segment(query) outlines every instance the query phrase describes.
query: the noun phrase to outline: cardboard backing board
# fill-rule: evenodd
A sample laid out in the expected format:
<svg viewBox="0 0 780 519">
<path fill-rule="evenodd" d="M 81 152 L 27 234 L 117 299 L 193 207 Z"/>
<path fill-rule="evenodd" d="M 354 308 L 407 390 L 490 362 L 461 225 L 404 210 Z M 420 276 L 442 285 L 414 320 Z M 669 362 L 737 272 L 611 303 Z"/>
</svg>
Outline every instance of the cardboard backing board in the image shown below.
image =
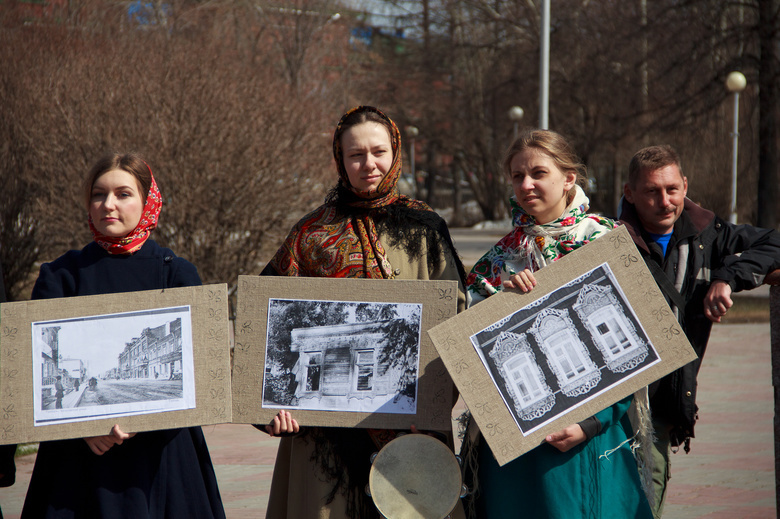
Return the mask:
<svg viewBox="0 0 780 519">
<path fill-rule="evenodd" d="M 226 284 L 215 285 L 6 303 L 0 304 L 0 444 L 55 440 L 108 434 L 115 423 L 127 433 L 231 422 L 231 397 L 229 325 Z"/>
<path fill-rule="evenodd" d="M 463 398 L 499 464 L 503 465 L 541 444 L 546 435 L 591 416 L 696 358 L 694 352 L 625 228 L 620 227 L 536 272 L 537 286 L 528 294 L 512 289 L 492 296 L 428 332 Z"/>
<path fill-rule="evenodd" d="M 422 429 L 451 430 L 452 382 L 425 331 L 456 314 L 458 289 L 455 281 L 384 280 L 240 276 L 238 281 L 236 328 L 233 371 L 233 420 L 237 423 L 268 424 L 280 409 L 288 409 L 302 426 L 315 426 L 407 429 L 413 424 Z"/>
</svg>

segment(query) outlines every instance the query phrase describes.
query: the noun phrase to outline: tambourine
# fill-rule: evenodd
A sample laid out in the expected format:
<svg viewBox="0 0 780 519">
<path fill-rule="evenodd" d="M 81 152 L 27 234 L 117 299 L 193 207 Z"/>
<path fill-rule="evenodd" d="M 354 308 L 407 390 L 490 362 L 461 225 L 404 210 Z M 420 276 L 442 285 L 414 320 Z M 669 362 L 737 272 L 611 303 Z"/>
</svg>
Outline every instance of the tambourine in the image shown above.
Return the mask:
<svg viewBox="0 0 780 519">
<path fill-rule="evenodd" d="M 424 434 L 407 434 L 394 439 L 373 455 L 367 490 L 380 514 L 387 519 L 446 519 L 455 508 L 459 499 L 468 493 L 463 485 L 461 467 L 457 457 L 443 442 Z"/>
</svg>

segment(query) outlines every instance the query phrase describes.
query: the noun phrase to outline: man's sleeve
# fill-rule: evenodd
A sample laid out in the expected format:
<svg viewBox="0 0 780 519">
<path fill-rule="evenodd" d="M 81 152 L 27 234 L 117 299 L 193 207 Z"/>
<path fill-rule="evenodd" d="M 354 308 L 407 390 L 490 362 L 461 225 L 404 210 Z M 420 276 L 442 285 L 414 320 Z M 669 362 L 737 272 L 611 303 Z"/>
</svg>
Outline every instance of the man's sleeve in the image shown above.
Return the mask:
<svg viewBox="0 0 780 519">
<path fill-rule="evenodd" d="M 719 220 L 716 224 L 721 226 L 717 241 L 717 249 L 720 254 L 720 266 L 716 258 L 713 264 L 712 281 L 719 280 L 728 282 L 733 291 L 749 290 L 755 288 L 763 283 L 765 277 L 769 272 L 780 268 L 780 233 L 774 230 L 760 228 L 748 225 L 735 225 Z"/>
</svg>

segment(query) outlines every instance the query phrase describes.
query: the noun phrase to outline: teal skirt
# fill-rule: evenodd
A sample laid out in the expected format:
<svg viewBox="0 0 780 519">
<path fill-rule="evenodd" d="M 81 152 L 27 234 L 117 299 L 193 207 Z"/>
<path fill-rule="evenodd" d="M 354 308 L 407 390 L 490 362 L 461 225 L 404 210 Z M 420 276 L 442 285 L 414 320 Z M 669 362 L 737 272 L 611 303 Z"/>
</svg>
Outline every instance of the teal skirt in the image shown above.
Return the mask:
<svg viewBox="0 0 780 519">
<path fill-rule="evenodd" d="M 601 432 L 589 440 L 564 453 L 547 444 L 543 444 L 502 467 L 495 460 L 486 442 L 481 436 L 477 443 L 478 477 L 478 491 L 475 502 L 477 517 L 491 519 L 515 518 L 530 519 L 564 518 L 569 519 L 628 519 L 652 519 L 652 514 L 641 484 L 636 462 L 628 442 L 624 443 L 632 431 L 626 412 L 631 403 L 631 396 L 624 400 L 600 412 L 596 416 L 604 426 Z M 614 452 L 607 453 L 620 445 Z"/>
</svg>

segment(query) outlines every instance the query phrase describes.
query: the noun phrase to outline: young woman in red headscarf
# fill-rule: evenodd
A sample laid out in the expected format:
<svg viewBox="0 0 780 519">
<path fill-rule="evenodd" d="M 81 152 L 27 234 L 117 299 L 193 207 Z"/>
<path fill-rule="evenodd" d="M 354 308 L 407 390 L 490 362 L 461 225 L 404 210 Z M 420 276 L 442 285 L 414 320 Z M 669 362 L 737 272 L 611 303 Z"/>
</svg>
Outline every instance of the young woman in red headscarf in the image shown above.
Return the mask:
<svg viewBox="0 0 780 519">
<path fill-rule="evenodd" d="M 463 271 L 444 220 L 423 203 L 399 194 L 397 184 L 401 169 L 401 140 L 397 126 L 384 114 L 374 107 L 360 106 L 343 115 L 333 137 L 333 151 L 339 177 L 338 183 L 326 199 L 326 203 L 302 218 L 294 227 L 262 274 L 269 275 L 320 277 L 347 277 L 389 279 L 456 280 L 460 282 L 458 309 L 464 309 Z M 378 512 L 364 490 L 368 482 L 370 454 L 395 437 L 396 431 L 336 428 L 300 428 L 289 412 L 282 411 L 266 429 L 270 434 L 282 436 L 276 461 L 266 518 L 379 518 Z"/>
<path fill-rule="evenodd" d="M 128 434 L 115 425 L 108 435 L 81 439 L 45 442 L 40 445 L 22 514 L 22 518 L 131 518 L 135 519 L 194 518 L 212 519 L 225 517 L 214 471 L 202 431 L 197 427 Z M 32 295 L 32 299 L 42 299 L 147 290 L 199 285 L 201 281 L 193 265 L 148 238 L 157 224 L 162 205 L 162 199 L 150 168 L 142 158 L 134 154 L 113 154 L 103 158 L 94 165 L 85 182 L 84 191 L 89 226 L 95 239 L 81 250 L 71 250 L 51 263 L 42 264 Z"/>
</svg>

